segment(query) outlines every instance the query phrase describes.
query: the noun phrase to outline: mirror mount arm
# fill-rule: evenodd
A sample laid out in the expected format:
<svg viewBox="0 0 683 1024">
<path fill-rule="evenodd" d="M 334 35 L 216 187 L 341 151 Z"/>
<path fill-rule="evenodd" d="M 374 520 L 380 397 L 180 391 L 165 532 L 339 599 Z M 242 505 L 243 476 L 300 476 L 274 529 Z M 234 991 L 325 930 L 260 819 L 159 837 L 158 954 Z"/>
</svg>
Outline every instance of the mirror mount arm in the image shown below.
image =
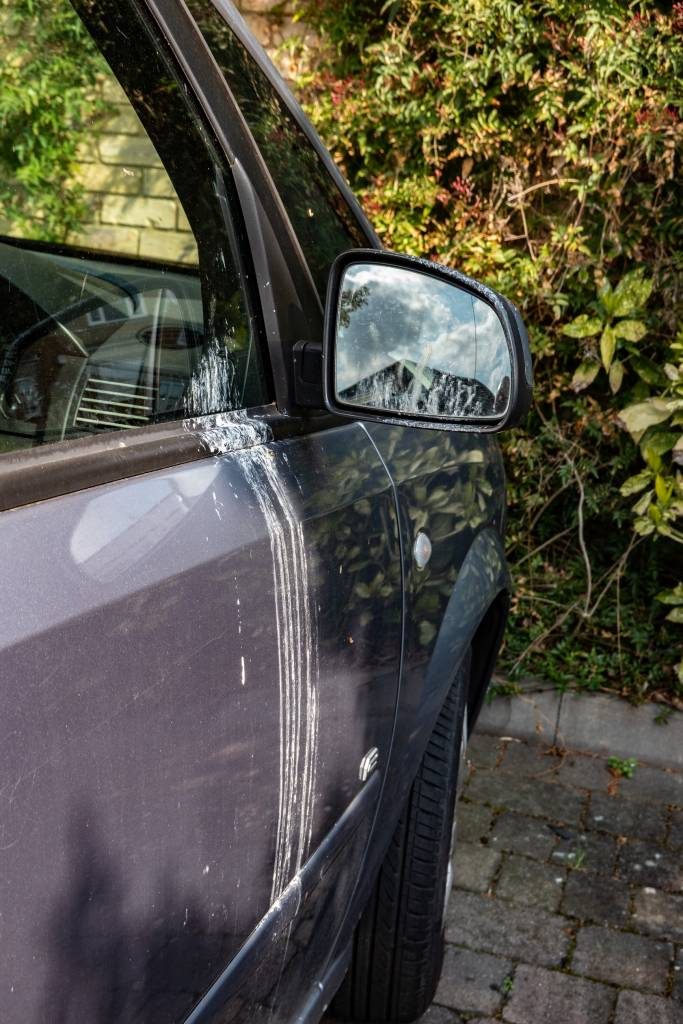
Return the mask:
<svg viewBox="0 0 683 1024">
<path fill-rule="evenodd" d="M 323 388 L 323 349 L 322 342 L 302 341 L 295 342 L 292 348 L 292 359 L 295 401 L 297 405 L 306 408 L 325 408 Z"/>
</svg>

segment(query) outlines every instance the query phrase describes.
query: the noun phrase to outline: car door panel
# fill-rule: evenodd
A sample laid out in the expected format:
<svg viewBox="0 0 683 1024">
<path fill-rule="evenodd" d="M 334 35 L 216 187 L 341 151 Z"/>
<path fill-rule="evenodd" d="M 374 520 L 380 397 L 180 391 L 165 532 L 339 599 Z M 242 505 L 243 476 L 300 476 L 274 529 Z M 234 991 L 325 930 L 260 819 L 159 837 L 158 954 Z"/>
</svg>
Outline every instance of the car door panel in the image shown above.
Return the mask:
<svg viewBox="0 0 683 1024">
<path fill-rule="evenodd" d="M 307 884 L 271 935 L 270 954 L 247 989 L 253 1014 L 269 1002 L 285 964 L 315 921 L 333 941 L 360 869 L 380 786 L 374 783 L 331 847 L 325 841 L 362 788 L 357 768 L 368 747 L 378 747 L 381 768 L 387 763 L 395 708 L 400 644 L 400 568 L 393 491 L 384 466 L 359 424 L 276 443 L 250 436 L 251 447 L 229 452 L 244 434 L 217 430 L 207 440 L 225 454 L 4 512 L 0 525 L 5 560 L 2 653 L 3 742 L 2 926 L 13 942 L 3 945 L 1 1019 L 34 1021 L 180 1020 L 210 986 L 315 851 L 323 846 L 325 871 Z M 327 950 L 318 940 L 278 987 L 278 1016 Z"/>
<path fill-rule="evenodd" d="M 480 621 L 496 597 L 510 585 L 499 531 L 502 518 L 503 470 L 501 454 L 495 439 L 484 435 L 447 433 L 365 422 L 365 427 L 394 481 L 401 527 L 404 588 L 404 636 L 401 680 L 392 750 L 365 862 L 346 917 L 328 961 L 328 967 L 350 941 L 359 916 L 365 906 L 429 736 L 458 667 L 474 639 Z M 432 553 L 424 569 L 418 569 L 413 553 L 417 533 L 425 532 L 432 543 Z"/>
</svg>

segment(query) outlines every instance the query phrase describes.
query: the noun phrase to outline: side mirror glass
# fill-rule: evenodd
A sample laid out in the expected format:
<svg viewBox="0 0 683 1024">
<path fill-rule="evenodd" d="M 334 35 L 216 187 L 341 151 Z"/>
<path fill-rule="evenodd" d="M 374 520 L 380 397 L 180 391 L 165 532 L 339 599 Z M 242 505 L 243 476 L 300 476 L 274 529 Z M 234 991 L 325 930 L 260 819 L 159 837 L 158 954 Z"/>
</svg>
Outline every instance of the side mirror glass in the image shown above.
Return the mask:
<svg viewBox="0 0 683 1024">
<path fill-rule="evenodd" d="M 361 418 L 380 418 L 391 422 L 411 420 L 422 426 L 499 429 L 519 413 L 520 382 L 530 387 L 524 380 L 528 353 L 523 351 L 527 338 L 515 309 L 496 293 L 447 268 L 390 253 L 357 251 L 344 254 L 334 265 L 328 298 L 325 356 L 327 405 L 335 411 Z"/>
</svg>

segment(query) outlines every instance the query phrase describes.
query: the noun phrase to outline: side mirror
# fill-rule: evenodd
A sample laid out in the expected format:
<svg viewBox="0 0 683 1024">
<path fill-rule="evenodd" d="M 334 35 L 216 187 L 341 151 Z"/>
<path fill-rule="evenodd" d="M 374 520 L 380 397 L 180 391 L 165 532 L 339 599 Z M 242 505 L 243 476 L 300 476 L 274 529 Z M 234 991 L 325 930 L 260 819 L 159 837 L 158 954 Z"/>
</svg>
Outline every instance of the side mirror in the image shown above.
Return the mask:
<svg viewBox="0 0 683 1024">
<path fill-rule="evenodd" d="M 532 385 L 531 359 L 526 331 L 516 307 L 497 292 L 453 270 L 425 260 L 378 250 L 351 250 L 338 257 L 331 270 L 327 296 L 323 358 L 325 405 L 334 413 L 359 419 L 378 419 L 388 423 L 464 431 L 496 432 L 519 421 L 529 408 Z"/>
</svg>

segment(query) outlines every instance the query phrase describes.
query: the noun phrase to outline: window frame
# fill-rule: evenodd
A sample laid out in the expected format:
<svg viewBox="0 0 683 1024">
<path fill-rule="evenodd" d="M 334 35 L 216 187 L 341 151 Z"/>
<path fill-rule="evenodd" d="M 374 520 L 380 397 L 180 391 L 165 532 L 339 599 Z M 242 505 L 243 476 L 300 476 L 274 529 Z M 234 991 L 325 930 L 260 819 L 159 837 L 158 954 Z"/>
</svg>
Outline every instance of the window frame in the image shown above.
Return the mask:
<svg viewBox="0 0 683 1024">
<path fill-rule="evenodd" d="M 215 134 L 234 155 L 234 169 L 260 288 L 278 411 L 299 420 L 298 434 L 341 424 L 340 418 L 328 412 L 323 405 L 313 410 L 299 406 L 296 400 L 293 347 L 299 341 L 323 341 L 324 309 L 297 235 L 262 153 L 214 56 L 183 0 L 171 4 L 160 0 L 145 0 L 196 93 L 200 95 Z M 284 81 L 238 11 L 224 0 L 210 1 L 265 76 L 311 144 L 367 241 L 367 248 L 383 248 L 380 240 L 326 148 Z M 291 303 L 294 291 L 303 308 L 306 330 L 295 332 L 280 313 Z M 227 115 L 232 110 L 235 122 Z M 229 123 L 230 135 L 225 132 Z"/>
<path fill-rule="evenodd" d="M 321 194 L 322 203 L 328 207 L 329 220 L 337 223 L 345 234 L 351 235 L 349 221 L 358 234 L 355 244 L 349 239 L 348 248 L 382 248 L 381 242 L 355 196 L 344 179 L 334 161 L 281 75 L 249 28 L 242 15 L 224 0 L 204 0 L 207 6 L 213 7 L 216 19 L 226 24 L 235 41 L 237 48 L 243 49 L 247 59 L 263 78 L 295 128 L 300 132 L 304 143 L 309 147 L 317 161 L 317 169 L 330 186 L 344 211 L 344 216 L 335 207 L 327 194 Z M 292 211 L 292 197 L 282 186 L 277 171 L 271 173 L 270 166 L 272 162 L 251 126 L 253 119 L 245 112 L 247 128 L 257 149 L 262 156 L 271 188 L 280 200 L 303 261 L 308 269 L 312 280 L 316 277 L 310 257 L 312 247 L 310 239 L 305 242 L 305 231 L 301 233 L 301 224 Z M 215 60 L 237 105 L 242 106 L 238 91 L 234 91 L 228 73 L 222 72 L 226 61 Z M 325 285 L 321 290 L 319 281 L 316 288 L 321 306 L 325 300 Z M 195 19 L 192 0 L 183 0 L 189 9 L 190 16 Z M 194 21 L 197 31 L 206 39 L 198 23 Z M 335 253 L 335 258 L 346 249 L 341 249 Z"/>
<path fill-rule="evenodd" d="M 332 179 L 348 208 L 368 242 L 368 248 L 383 248 L 381 241 L 357 198 L 347 183 L 315 129 L 286 83 L 252 32 L 240 12 L 226 0 L 211 0 L 213 5 L 229 26 L 270 83 L 315 151 L 323 166 Z"/>
</svg>

